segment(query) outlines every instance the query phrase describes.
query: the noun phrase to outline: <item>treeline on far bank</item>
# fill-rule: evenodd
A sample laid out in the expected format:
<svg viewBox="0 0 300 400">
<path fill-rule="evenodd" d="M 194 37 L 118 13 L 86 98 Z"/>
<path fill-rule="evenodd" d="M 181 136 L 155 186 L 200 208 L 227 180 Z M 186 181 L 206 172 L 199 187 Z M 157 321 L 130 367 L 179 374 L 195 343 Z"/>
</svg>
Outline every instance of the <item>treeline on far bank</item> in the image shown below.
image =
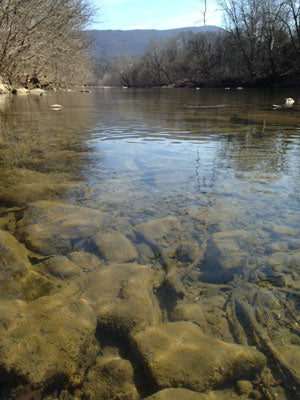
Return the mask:
<svg viewBox="0 0 300 400">
<path fill-rule="evenodd" d="M 88 43 L 84 30 L 95 10 L 89 0 L 0 0 L 0 75 L 3 86 L 7 89 L 22 86 L 27 88 L 39 86 L 60 87 L 89 82 L 90 77 L 91 65 L 89 60 Z"/>
<path fill-rule="evenodd" d="M 300 2 L 295 0 L 219 0 L 218 3 L 224 12 L 225 29 L 213 32 L 195 34 L 191 32 L 177 36 L 165 41 L 153 41 L 149 44 L 148 49 L 142 57 L 127 56 L 109 60 L 97 60 L 94 67 L 95 83 L 99 85 L 108 86 L 146 87 L 159 86 L 195 87 L 245 85 L 250 86 L 273 85 L 294 85 L 300 83 Z"/>
</svg>

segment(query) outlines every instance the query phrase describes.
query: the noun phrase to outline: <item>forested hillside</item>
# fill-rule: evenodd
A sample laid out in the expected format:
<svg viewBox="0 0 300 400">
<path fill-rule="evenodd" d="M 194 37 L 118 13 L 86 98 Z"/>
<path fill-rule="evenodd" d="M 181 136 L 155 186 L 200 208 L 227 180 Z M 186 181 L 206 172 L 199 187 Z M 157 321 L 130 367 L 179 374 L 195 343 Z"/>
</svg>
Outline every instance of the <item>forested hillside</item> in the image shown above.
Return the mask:
<svg viewBox="0 0 300 400">
<path fill-rule="evenodd" d="M 207 32 L 212 32 L 220 30 L 220 28 L 213 26 L 201 26 L 199 27 L 189 27 L 174 29 L 163 30 L 147 29 L 143 30 L 139 29 L 135 30 L 92 30 L 88 31 L 89 38 L 91 39 L 92 45 L 92 52 L 93 58 L 99 58 L 99 57 L 107 59 L 112 58 L 129 55 L 134 55 L 136 56 L 141 55 L 146 51 L 150 41 L 154 39 L 159 40 L 165 40 L 184 32 L 202 33 Z"/>
<path fill-rule="evenodd" d="M 224 18 L 224 30 L 200 33 L 191 32 L 177 33 L 172 38 L 156 39 L 150 41 L 145 52 L 142 57 L 136 57 L 134 53 L 108 61 L 104 59 L 98 61 L 95 65 L 96 82 L 103 85 L 146 86 L 215 86 L 246 85 L 252 86 L 259 85 L 294 85 L 300 83 L 300 2 L 295 0 L 218 0 L 219 7 L 223 10 Z"/>
</svg>

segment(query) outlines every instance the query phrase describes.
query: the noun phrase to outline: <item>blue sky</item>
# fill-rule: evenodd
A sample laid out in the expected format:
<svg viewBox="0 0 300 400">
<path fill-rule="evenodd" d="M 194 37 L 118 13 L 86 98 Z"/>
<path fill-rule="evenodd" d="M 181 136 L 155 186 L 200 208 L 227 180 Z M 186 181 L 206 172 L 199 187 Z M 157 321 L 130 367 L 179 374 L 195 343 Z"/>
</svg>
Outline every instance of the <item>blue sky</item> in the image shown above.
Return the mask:
<svg viewBox="0 0 300 400">
<path fill-rule="evenodd" d="M 201 13 L 202 5 L 202 0 L 93 0 L 94 4 L 100 8 L 99 14 L 96 18 L 94 23 L 88 28 L 93 29 L 119 29 L 123 30 L 134 29 L 168 29 L 181 27 L 198 26 L 203 25 L 203 17 Z M 208 6 L 206 21 L 206 25 L 221 25 L 221 17 L 214 0 L 207 0 Z"/>
</svg>

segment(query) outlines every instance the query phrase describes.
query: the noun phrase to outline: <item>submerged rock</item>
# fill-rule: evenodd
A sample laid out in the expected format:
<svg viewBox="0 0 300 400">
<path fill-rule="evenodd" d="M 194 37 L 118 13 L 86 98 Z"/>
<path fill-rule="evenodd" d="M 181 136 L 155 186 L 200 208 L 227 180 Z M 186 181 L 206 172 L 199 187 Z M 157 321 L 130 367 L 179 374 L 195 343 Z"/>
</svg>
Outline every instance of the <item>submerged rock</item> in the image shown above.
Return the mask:
<svg viewBox="0 0 300 400">
<path fill-rule="evenodd" d="M 206 393 L 198 393 L 191 390 L 183 389 L 180 388 L 176 389 L 173 388 L 169 389 L 165 389 L 158 392 L 153 395 L 146 398 L 145 400 L 241 400 L 241 397 L 231 390 L 213 391 Z M 247 399 L 243 397 L 244 400 Z"/>
<path fill-rule="evenodd" d="M 186 388 L 200 392 L 216 387 L 232 380 L 250 378 L 263 368 L 266 361 L 264 356 L 254 348 L 250 347 L 227 343 L 205 336 L 197 326 L 190 322 L 175 322 L 160 325 L 156 327 L 150 327 L 134 336 L 133 342 L 146 371 L 160 389 L 173 387 Z"/>
<path fill-rule="evenodd" d="M 300 251 L 296 251 L 298 252 L 294 253 L 290 260 L 290 264 L 292 268 L 296 268 L 295 269 L 300 271 Z"/>
<path fill-rule="evenodd" d="M 178 302 L 172 313 L 172 319 L 175 321 L 188 321 L 192 322 L 196 324 L 200 327 L 202 332 L 204 333 L 207 328 L 207 323 L 204 310 L 202 305 L 200 304 L 194 303 L 190 303 L 183 301 L 179 302 Z"/>
<path fill-rule="evenodd" d="M 134 372 L 131 363 L 127 360 L 123 359 L 118 356 L 114 356 L 112 357 L 98 357 L 96 363 L 89 371 L 85 379 L 83 390 L 84 396 L 91 400 L 106 400 L 110 399 L 131 400 L 139 400 L 140 398 L 134 383 Z"/>
<path fill-rule="evenodd" d="M 103 267 L 103 261 L 102 261 L 95 255 L 91 253 L 83 251 L 74 251 L 68 255 L 69 259 L 74 263 L 79 266 L 81 270 L 85 273 L 91 273 L 91 272 Z"/>
<path fill-rule="evenodd" d="M 213 234 L 211 240 L 208 241 L 205 257 L 205 265 L 203 278 L 211 281 L 220 282 L 230 279 L 237 270 L 244 268 L 247 264 L 247 260 L 250 254 L 250 250 L 255 242 L 251 232 L 239 230 L 238 231 L 220 232 Z"/>
<path fill-rule="evenodd" d="M 291 236 L 297 236 L 299 233 L 300 232 L 296 229 L 289 226 L 277 225 L 273 225 L 272 228 L 273 233 L 278 234 L 276 235 Z"/>
<path fill-rule="evenodd" d="M 0 229 L 12 231 L 12 233 L 15 229 L 15 227 L 16 221 L 14 211 L 10 212 L 6 212 L 3 217 L 0 217 Z"/>
<path fill-rule="evenodd" d="M 75 193 L 82 189 L 83 186 L 77 183 L 73 183 L 71 182 L 67 183 L 55 184 L 53 182 L 45 183 L 30 183 L 22 184 L 0 189 L 0 199 L 1 203 L 7 206 L 19 206 L 21 207 L 33 202 L 41 200 L 46 200 L 54 198 L 62 198 L 75 197 Z"/>
<path fill-rule="evenodd" d="M 26 184 L 38 184 L 36 183 L 44 184 L 46 183 L 55 185 L 55 183 L 58 183 L 56 179 L 49 174 L 47 174 L 23 168 L 3 168 L 0 172 L 0 177 L 3 187 L 9 187 L 21 185 Z"/>
<path fill-rule="evenodd" d="M 82 274 L 82 272 L 78 265 L 70 261 L 67 257 L 61 256 L 55 256 L 48 259 L 47 259 L 42 263 L 45 268 L 45 270 L 54 276 L 63 279 L 68 279 Z"/>
<path fill-rule="evenodd" d="M 146 238 L 151 238 L 152 240 L 156 240 L 161 239 L 167 236 L 173 230 L 175 225 L 179 223 L 178 222 L 175 218 L 162 218 L 160 219 L 153 219 L 145 223 L 136 226 L 135 229 L 136 231 Z"/>
<path fill-rule="evenodd" d="M 95 234 L 100 229 L 102 221 L 105 216 L 97 210 L 75 206 L 68 205 L 60 202 L 39 201 L 30 204 L 25 212 L 23 218 L 17 223 L 18 233 L 23 239 L 28 247 L 32 250 L 44 255 L 51 255 L 57 253 L 64 254 L 70 252 L 73 247 L 73 242 L 79 240 L 88 238 Z"/>
<path fill-rule="evenodd" d="M 18 241 L 13 235 L 6 231 L 0 229 L 0 250 L 2 265 L 1 269 L 8 268 L 15 264 L 23 265 L 27 265 L 28 261 L 29 261 L 28 256 L 29 258 L 30 253 L 23 244 Z"/>
<path fill-rule="evenodd" d="M 278 346 L 278 350 L 285 361 L 290 365 L 297 371 L 298 370 L 299 372 L 300 358 L 300 346 L 291 344 L 292 345 L 286 345 Z"/>
<path fill-rule="evenodd" d="M 155 257 L 155 255 L 151 248 L 147 245 L 143 243 L 136 246 L 139 256 L 140 261 L 144 264 L 148 264 L 152 262 L 152 261 Z"/>
<path fill-rule="evenodd" d="M 61 295 L 49 297 L 45 296 L 28 303 L 20 301 L 0 301 L 0 363 L 2 374 L 8 374 L 12 372 L 16 375 L 15 384 L 25 378 L 32 385 L 39 386 L 49 383 L 54 378 L 68 381 L 79 375 L 83 380 L 84 372 L 80 367 L 82 363 L 82 354 L 92 341 L 96 323 L 91 308 L 85 303 L 79 300 L 70 300 Z"/>
<path fill-rule="evenodd" d="M 117 232 L 105 233 L 100 232 L 94 236 L 94 241 L 100 253 L 105 259 L 108 262 L 119 262 L 124 263 L 136 260 L 138 258 L 138 254 L 135 248 L 127 237 L 121 233 L 116 231 Z"/>
<path fill-rule="evenodd" d="M 39 273 L 35 271 L 31 271 L 20 281 L 20 285 L 23 295 L 24 299 L 31 301 L 43 296 L 46 296 L 50 294 L 54 288 L 53 284 L 50 280 Z"/>
<path fill-rule="evenodd" d="M 21 285 L 22 279 L 29 273 L 31 266 L 29 259 L 29 253 L 25 246 L 17 241 L 15 237 L 8 232 L 0 230 L 0 266 L 1 264 L 0 273 L 0 298 L 4 299 L 13 298 L 23 298 L 23 291 Z"/>
<path fill-rule="evenodd" d="M 173 311 L 171 315 L 173 321 L 189 321 L 195 323 L 201 330 L 203 334 L 207 334 L 212 337 L 218 338 L 227 342 L 234 342 L 227 319 L 225 318 L 224 313 L 220 307 L 215 306 L 215 304 L 217 301 L 217 297 L 213 297 L 210 302 L 214 305 L 213 310 L 209 309 L 202 301 L 200 304 L 196 303 L 191 303 L 184 301 L 179 301 Z"/>
<path fill-rule="evenodd" d="M 133 264 L 112 264 L 108 267 L 103 268 L 92 275 L 86 290 L 85 295 L 87 299 L 92 302 L 97 316 L 99 333 L 104 330 L 112 335 L 120 335 L 127 339 L 131 334 L 151 326 L 161 323 L 161 312 L 156 298 L 153 293 L 154 275 L 153 271 L 149 267 Z"/>
<path fill-rule="evenodd" d="M 253 388 L 252 382 L 244 380 L 239 380 L 241 381 L 238 381 L 236 386 L 237 386 L 238 393 L 242 395 L 245 394 L 250 394 L 252 392 Z"/>
</svg>

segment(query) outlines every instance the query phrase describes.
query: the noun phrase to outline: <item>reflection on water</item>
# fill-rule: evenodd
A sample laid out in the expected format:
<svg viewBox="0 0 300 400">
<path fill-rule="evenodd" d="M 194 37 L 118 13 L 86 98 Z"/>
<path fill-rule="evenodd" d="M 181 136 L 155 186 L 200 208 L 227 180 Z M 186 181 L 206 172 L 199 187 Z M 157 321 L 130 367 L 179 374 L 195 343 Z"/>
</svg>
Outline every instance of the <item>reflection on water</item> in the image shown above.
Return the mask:
<svg viewBox="0 0 300 400">
<path fill-rule="evenodd" d="M 43 96 L 2 97 L 0 107 L 0 269 L 1 399 L 38 399 L 200 399 L 298 399 L 300 395 L 300 330 L 299 326 L 300 266 L 300 107 L 272 110 L 272 105 L 287 97 L 298 99 L 298 91 L 212 90 L 121 90 L 113 89 L 82 93 L 54 93 Z M 56 103 L 64 105 L 61 111 L 51 110 L 50 105 Z"/>
</svg>

